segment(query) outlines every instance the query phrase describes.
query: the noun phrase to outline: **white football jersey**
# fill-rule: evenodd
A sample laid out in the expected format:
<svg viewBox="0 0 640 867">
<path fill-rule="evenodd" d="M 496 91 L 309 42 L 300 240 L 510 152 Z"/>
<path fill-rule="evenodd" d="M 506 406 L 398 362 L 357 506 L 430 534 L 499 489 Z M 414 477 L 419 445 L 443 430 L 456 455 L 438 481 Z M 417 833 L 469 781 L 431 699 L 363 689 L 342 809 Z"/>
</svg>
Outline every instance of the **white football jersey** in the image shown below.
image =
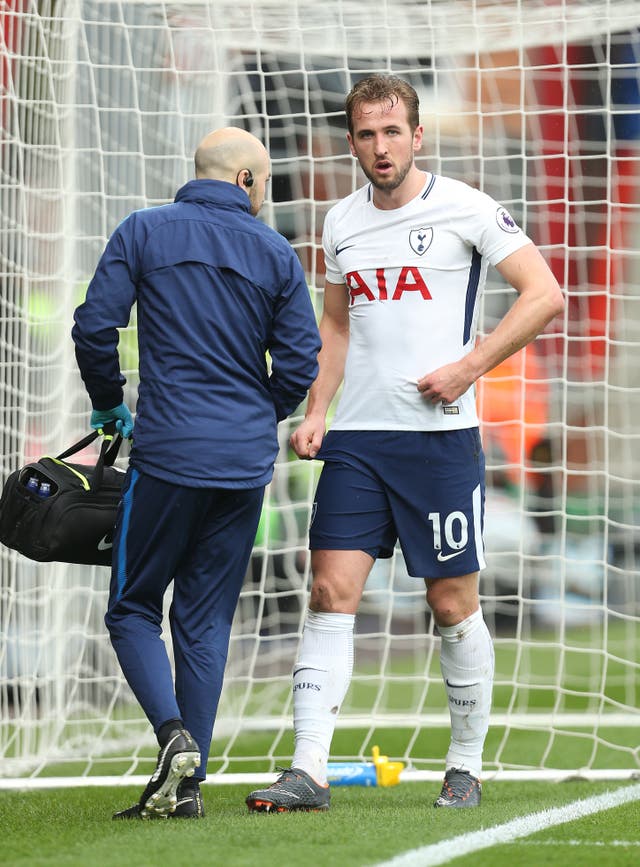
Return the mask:
<svg viewBox="0 0 640 867">
<path fill-rule="evenodd" d="M 473 386 L 452 405 L 433 405 L 417 391 L 417 381 L 428 373 L 469 353 L 474 347 L 479 301 L 485 283 L 488 263 L 495 265 L 530 241 L 499 202 L 462 182 L 427 173 L 425 186 L 418 196 L 400 209 L 382 210 L 374 207 L 370 183 L 331 208 L 324 222 L 323 242 L 327 281 L 345 285 L 349 296 L 350 333 L 343 388 L 331 429 L 354 430 L 439 430 L 467 428 L 478 424 Z"/>
</svg>

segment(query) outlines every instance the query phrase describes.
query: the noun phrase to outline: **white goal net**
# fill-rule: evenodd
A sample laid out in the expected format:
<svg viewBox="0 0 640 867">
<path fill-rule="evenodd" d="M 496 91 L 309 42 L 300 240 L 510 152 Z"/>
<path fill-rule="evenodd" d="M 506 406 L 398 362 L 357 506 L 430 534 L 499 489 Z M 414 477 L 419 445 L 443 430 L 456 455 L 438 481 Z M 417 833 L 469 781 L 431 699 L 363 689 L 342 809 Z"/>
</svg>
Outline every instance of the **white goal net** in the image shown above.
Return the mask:
<svg viewBox="0 0 640 867">
<path fill-rule="evenodd" d="M 76 370 L 70 333 L 73 315 L 111 231 L 130 210 L 166 202 L 192 174 L 193 150 L 203 134 L 220 125 L 242 125 L 266 141 L 273 163 L 272 193 L 260 216 L 289 238 L 303 264 L 319 312 L 324 278 L 319 240 L 327 207 L 363 182 L 345 141 L 344 96 L 357 79 L 372 71 L 390 71 L 408 79 L 420 94 L 425 137 L 420 166 L 470 182 L 502 202 L 541 248 L 567 294 L 566 312 L 537 342 L 489 374 L 477 389 L 488 468 L 486 539 L 488 568 L 480 576 L 484 610 L 497 647 L 494 709 L 485 755 L 487 774 L 637 774 L 640 718 L 640 386 L 640 253 L 640 3 L 549 0 L 379 0 L 374 6 L 352 0 L 197 0 L 6 0 L 0 4 L 0 232 L 0 480 L 29 460 L 59 452 L 88 432 L 89 403 Z M 109 570 L 32 562 L 3 547 L 0 551 L 0 777 L 5 779 L 128 777 L 151 772 L 155 740 L 119 671 L 103 625 Z M 281 425 L 281 449 L 232 632 L 229 665 L 211 752 L 211 776 L 270 772 L 292 754 L 290 678 L 310 581 L 305 536 L 319 467 L 295 460 L 286 441 L 299 416 Z M 369 758 L 373 744 L 415 773 L 440 773 L 448 739 L 448 717 L 434 633 L 420 581 L 408 577 L 400 551 L 375 565 L 358 615 L 355 672 L 334 739 L 332 759 Z M 515 298 L 495 271 L 488 281 L 480 329 L 486 334 Z M 119 341 L 129 404 L 135 406 L 137 377 L 135 318 Z"/>
</svg>

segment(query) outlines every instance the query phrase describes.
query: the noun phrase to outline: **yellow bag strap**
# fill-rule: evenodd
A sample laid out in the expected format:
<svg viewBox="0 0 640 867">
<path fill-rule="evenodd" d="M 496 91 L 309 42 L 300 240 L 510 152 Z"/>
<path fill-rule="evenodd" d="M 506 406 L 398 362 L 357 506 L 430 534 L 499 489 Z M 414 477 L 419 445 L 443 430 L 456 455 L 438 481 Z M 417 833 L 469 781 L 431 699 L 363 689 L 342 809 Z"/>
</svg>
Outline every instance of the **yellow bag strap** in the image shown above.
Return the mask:
<svg viewBox="0 0 640 867">
<path fill-rule="evenodd" d="M 85 490 L 89 491 L 91 487 L 87 478 L 73 467 L 61 460 L 57 458 L 50 456 L 43 456 L 51 460 L 56 464 L 65 467 L 80 479 Z"/>
</svg>

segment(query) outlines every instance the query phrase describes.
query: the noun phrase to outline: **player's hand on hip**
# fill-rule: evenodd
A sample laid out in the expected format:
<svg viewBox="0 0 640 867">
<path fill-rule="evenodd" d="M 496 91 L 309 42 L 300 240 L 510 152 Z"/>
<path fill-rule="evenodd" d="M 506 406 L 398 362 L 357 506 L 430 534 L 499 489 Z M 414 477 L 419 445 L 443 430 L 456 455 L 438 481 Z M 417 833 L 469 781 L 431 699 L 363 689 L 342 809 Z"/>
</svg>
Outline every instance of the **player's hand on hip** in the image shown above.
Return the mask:
<svg viewBox="0 0 640 867">
<path fill-rule="evenodd" d="M 461 362 L 454 362 L 437 369 L 418 380 L 417 388 L 424 398 L 434 404 L 441 403 L 452 403 L 465 393 L 472 383 Z"/>
<path fill-rule="evenodd" d="M 117 431 L 126 439 L 131 438 L 134 426 L 134 422 L 130 410 L 124 402 L 116 407 L 106 410 L 98 410 L 94 409 L 91 414 L 90 425 L 93 429 L 101 430 L 103 426 L 109 422 L 115 422 Z"/>
<path fill-rule="evenodd" d="M 324 417 L 314 416 L 308 416 L 303 421 L 290 437 L 290 443 L 297 456 L 302 459 L 314 459 L 319 450 L 325 433 L 325 422 Z"/>
</svg>

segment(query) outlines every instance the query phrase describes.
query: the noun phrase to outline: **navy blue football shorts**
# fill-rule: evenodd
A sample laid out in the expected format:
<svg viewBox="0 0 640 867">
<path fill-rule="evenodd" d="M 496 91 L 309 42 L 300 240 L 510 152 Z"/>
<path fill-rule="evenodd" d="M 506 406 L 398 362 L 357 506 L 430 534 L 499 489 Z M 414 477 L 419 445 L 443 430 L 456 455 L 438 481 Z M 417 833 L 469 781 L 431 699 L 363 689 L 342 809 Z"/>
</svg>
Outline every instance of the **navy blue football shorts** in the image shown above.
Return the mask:
<svg viewBox="0 0 640 867">
<path fill-rule="evenodd" d="M 409 576 L 431 578 L 460 576 L 478 571 L 485 566 L 483 536 L 485 489 L 485 462 L 478 427 L 448 431 L 329 431 L 317 457 L 324 462 L 316 492 L 309 533 L 309 547 L 313 550 L 363 550 L 375 559 L 391 557 L 397 540 L 402 550 Z"/>
</svg>

